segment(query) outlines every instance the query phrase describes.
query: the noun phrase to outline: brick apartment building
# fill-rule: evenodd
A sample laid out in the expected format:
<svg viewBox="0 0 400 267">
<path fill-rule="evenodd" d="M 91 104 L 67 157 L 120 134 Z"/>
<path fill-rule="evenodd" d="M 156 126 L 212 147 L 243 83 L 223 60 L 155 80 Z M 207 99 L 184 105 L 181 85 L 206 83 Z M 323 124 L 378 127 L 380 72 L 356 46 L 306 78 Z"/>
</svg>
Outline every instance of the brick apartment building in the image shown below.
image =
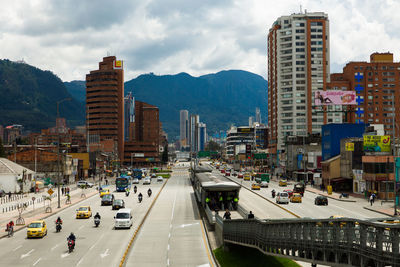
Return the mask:
<svg viewBox="0 0 400 267">
<path fill-rule="evenodd" d="M 400 108 L 393 112 L 392 102 L 392 95 L 394 95 L 394 104 L 400 103 L 400 92 L 398 89 L 400 86 L 400 62 L 393 62 L 393 53 L 374 53 L 370 55 L 370 62 L 348 62 L 341 73 L 336 73 L 331 75 L 331 82 L 326 86 L 330 89 L 356 90 L 358 105 L 349 107 L 344 115 L 345 121 L 353 123 L 360 122 L 375 124 L 383 124 L 386 135 L 392 135 L 393 125 L 392 115 L 395 111 L 395 121 L 400 122 Z M 400 133 L 399 129 L 396 129 L 396 136 L 399 137 Z"/>
<path fill-rule="evenodd" d="M 123 63 L 121 60 L 117 60 L 115 56 L 103 57 L 103 61 L 99 63 L 99 69 L 91 71 L 86 76 L 86 117 L 88 136 L 90 148 L 96 147 L 100 150 L 107 152 L 117 152 L 119 159 L 122 161 L 124 152 L 124 76 Z M 92 146 L 93 143 L 100 144 L 97 146 Z M 116 143 L 116 151 L 114 149 L 114 143 Z"/>
<path fill-rule="evenodd" d="M 125 142 L 124 164 L 130 167 L 131 161 L 133 166 L 150 166 L 159 164 L 160 160 L 159 155 L 160 133 L 159 111 L 158 107 L 139 101 L 135 101 L 135 110 L 134 137 L 129 141 Z"/>
</svg>

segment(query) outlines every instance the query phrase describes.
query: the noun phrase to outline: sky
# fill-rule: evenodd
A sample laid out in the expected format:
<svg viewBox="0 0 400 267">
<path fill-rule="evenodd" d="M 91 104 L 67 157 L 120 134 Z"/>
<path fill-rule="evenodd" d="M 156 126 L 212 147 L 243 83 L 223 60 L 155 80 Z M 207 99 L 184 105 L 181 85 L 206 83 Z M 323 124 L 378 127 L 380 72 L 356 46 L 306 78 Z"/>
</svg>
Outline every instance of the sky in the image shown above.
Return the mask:
<svg viewBox="0 0 400 267">
<path fill-rule="evenodd" d="M 270 27 L 278 17 L 300 12 L 300 7 L 308 12 L 324 12 L 328 14 L 330 23 L 330 48 L 331 72 L 339 72 L 348 61 L 369 61 L 369 55 L 374 52 L 393 52 L 395 61 L 399 61 L 400 53 L 400 18 L 398 14 L 400 7 L 400 0 L 286 0 L 282 1 L 268 0 L 125 0 L 20 0 L 16 1 L 0 0 L 0 59 L 20 60 L 44 70 L 50 70 L 64 81 L 83 80 L 88 72 L 98 68 L 98 63 L 104 56 L 113 55 L 120 59 L 124 60 L 125 80 L 130 80 L 141 74 L 152 72 L 157 75 L 172 74 L 184 72 L 197 76 L 229 69 L 243 69 L 267 77 L 267 35 Z"/>
</svg>

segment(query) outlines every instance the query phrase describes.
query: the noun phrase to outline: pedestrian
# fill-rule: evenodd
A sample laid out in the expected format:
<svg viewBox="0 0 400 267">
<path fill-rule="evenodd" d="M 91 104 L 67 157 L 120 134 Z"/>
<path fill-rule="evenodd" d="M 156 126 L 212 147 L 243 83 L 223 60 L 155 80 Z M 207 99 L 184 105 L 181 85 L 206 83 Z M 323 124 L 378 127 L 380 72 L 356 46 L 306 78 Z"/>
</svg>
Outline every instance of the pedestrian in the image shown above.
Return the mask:
<svg viewBox="0 0 400 267">
<path fill-rule="evenodd" d="M 373 204 L 376 198 L 376 194 L 374 193 L 373 192 L 371 196 L 373 197 Z"/>
<path fill-rule="evenodd" d="M 106 185 L 108 185 L 108 179 L 105 179 Z"/>
<path fill-rule="evenodd" d="M 374 201 L 374 198 L 372 193 L 369 200 L 370 202 L 371 207 L 372 206 Z"/>
<path fill-rule="evenodd" d="M 251 210 L 248 215 L 248 219 L 254 219 L 254 215 Z"/>
<path fill-rule="evenodd" d="M 66 189 L 68 194 L 70 194 L 70 188 L 68 186 Z"/>
<path fill-rule="evenodd" d="M 231 214 L 227 208 L 226 211 L 223 216 L 223 219 L 230 220 L 231 218 Z"/>
<path fill-rule="evenodd" d="M 11 198 L 11 190 L 8 194 L 9 202 Z"/>
<path fill-rule="evenodd" d="M 63 186 L 61 189 L 62 195 L 64 195 L 65 190 Z"/>
</svg>

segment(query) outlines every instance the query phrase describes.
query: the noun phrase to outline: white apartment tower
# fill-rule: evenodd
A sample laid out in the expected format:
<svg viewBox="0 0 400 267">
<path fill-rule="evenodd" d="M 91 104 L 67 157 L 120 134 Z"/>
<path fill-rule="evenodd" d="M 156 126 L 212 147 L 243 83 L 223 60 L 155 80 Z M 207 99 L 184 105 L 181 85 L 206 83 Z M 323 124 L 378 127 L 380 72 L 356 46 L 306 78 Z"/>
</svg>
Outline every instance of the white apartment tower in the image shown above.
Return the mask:
<svg viewBox="0 0 400 267">
<path fill-rule="evenodd" d="M 270 28 L 268 35 L 268 81 L 269 85 L 268 94 L 268 107 L 269 145 L 270 153 L 276 153 L 284 148 L 285 136 L 304 136 L 308 134 L 321 132 L 321 125 L 325 124 L 327 119 L 322 109 L 314 107 L 314 91 L 319 90 L 326 90 L 326 84 L 329 80 L 329 24 L 328 15 L 322 12 L 306 13 L 308 12 L 279 17 Z"/>
</svg>

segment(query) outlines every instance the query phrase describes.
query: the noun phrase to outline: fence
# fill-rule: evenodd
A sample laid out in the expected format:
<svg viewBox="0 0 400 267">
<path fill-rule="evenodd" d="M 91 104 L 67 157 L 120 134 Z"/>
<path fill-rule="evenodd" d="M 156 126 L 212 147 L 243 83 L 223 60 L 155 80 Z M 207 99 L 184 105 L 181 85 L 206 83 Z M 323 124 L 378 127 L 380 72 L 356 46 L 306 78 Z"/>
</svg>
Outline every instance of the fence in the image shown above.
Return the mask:
<svg viewBox="0 0 400 267">
<path fill-rule="evenodd" d="M 2 208 L 2 213 L 10 212 L 13 211 L 18 210 L 18 207 L 26 205 L 25 206 L 27 207 L 31 205 L 33 205 L 33 203 L 38 204 L 38 203 L 42 203 L 45 199 L 45 197 L 43 196 L 41 197 L 37 197 L 35 201 L 29 200 L 22 202 L 13 204 Z M 57 197 L 57 193 L 56 193 L 52 195 L 51 194 L 51 198 L 53 198 Z"/>
<path fill-rule="evenodd" d="M 342 266 L 346 265 L 359 266 L 400 266 L 400 252 L 399 248 L 400 238 L 400 223 L 387 223 L 376 220 L 360 220 L 348 218 L 332 219 L 296 219 L 274 220 L 249 220 L 243 219 L 222 221 L 219 215 L 215 215 L 217 224 L 222 225 L 222 238 L 225 244 L 232 243 L 256 248 L 265 254 L 274 255 L 310 262 L 314 264 L 322 264 L 332 266 Z"/>
</svg>

